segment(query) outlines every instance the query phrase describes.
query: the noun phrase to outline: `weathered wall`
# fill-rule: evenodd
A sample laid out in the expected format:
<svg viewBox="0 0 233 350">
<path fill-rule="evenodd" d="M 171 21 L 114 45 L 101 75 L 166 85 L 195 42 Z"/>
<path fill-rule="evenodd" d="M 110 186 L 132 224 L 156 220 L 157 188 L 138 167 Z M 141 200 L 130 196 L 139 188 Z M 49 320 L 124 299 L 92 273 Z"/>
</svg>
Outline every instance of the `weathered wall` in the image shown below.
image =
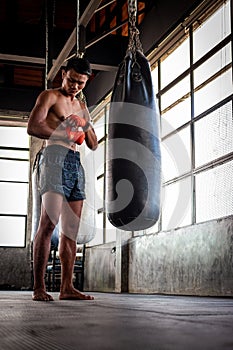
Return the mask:
<svg viewBox="0 0 233 350">
<path fill-rule="evenodd" d="M 0 248 L 0 288 L 5 289 L 31 289 L 31 279 L 30 256 L 30 248 L 28 244 L 25 248 Z"/>
<path fill-rule="evenodd" d="M 129 292 L 158 293 L 175 294 L 228 296 L 229 295 L 233 296 L 233 218 L 216 220 L 196 225 L 154 235 L 145 236 L 132 239 L 129 243 Z"/>
<path fill-rule="evenodd" d="M 115 243 L 109 243 L 107 244 L 99 245 L 91 248 L 87 247 L 85 251 L 84 287 L 84 290 L 90 291 L 115 292 L 115 269 L 116 264 Z"/>
<path fill-rule="evenodd" d="M 113 245 L 109 244 L 96 247 L 88 247 L 86 257 L 85 289 L 96 291 L 107 291 L 141 293 L 160 293 L 180 295 L 221 296 L 233 296 L 233 217 L 228 217 L 170 231 L 147 235 L 124 239 L 126 233 L 120 232 L 121 238 L 117 240 L 115 262 L 114 264 L 114 256 L 111 252 Z M 125 285 L 126 280 L 124 270 L 128 272 L 128 289 Z M 129 255 L 125 260 L 123 254 Z M 114 278 L 115 280 L 115 291 L 114 288 Z"/>
</svg>

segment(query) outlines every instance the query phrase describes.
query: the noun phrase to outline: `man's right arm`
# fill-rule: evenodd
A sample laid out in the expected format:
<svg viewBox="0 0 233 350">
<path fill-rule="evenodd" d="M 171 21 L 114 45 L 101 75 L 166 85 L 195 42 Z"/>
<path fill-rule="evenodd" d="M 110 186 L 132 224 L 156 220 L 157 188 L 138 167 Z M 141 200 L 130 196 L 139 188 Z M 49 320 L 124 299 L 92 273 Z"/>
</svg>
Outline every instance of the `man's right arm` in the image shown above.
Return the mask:
<svg viewBox="0 0 233 350">
<path fill-rule="evenodd" d="M 56 103 L 57 99 L 56 95 L 52 91 L 44 90 L 38 97 L 36 101 L 35 105 L 32 110 L 28 122 L 27 131 L 29 135 L 37 137 L 43 139 L 48 139 L 52 137 L 54 139 L 62 139 L 66 138 L 65 130 L 57 128 L 56 122 L 54 122 L 55 126 L 54 127 L 50 126 L 54 123 L 48 121 L 48 114 L 52 106 Z"/>
</svg>

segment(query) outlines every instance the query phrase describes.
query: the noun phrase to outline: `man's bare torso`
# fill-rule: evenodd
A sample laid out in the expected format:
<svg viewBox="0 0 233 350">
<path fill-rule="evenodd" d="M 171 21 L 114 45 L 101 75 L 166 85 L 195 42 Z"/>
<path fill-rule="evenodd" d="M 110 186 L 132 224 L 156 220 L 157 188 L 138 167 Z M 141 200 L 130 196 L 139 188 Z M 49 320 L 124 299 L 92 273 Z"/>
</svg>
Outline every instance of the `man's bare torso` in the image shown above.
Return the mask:
<svg viewBox="0 0 233 350">
<path fill-rule="evenodd" d="M 71 97 L 62 92 L 61 88 L 55 89 L 50 92 L 55 94 L 55 103 L 50 109 L 47 116 L 47 122 L 54 130 L 60 127 L 63 127 L 63 123 L 66 118 L 72 114 L 74 114 L 84 118 L 85 114 L 84 104 L 81 104 L 77 98 L 71 99 Z M 49 138 L 51 139 L 46 140 L 46 146 L 56 144 L 58 144 L 73 150 L 77 150 L 78 146 L 77 144 L 68 140 L 62 139 L 58 140 L 58 139 Z"/>
</svg>

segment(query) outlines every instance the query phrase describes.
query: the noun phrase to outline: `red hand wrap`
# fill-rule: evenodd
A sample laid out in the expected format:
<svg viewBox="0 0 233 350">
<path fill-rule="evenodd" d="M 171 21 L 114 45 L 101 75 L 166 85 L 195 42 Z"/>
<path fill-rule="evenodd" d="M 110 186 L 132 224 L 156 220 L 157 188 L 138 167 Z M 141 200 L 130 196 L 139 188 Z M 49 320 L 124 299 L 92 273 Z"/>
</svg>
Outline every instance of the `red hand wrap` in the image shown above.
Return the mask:
<svg viewBox="0 0 233 350">
<path fill-rule="evenodd" d="M 69 124 L 73 127 L 85 127 L 86 123 L 86 120 L 84 118 L 80 117 L 77 115 L 71 114 L 71 115 L 67 117 L 66 121 L 67 121 L 69 126 Z"/>
<path fill-rule="evenodd" d="M 85 139 L 85 133 L 82 131 L 72 130 L 72 128 L 68 126 L 66 128 L 66 132 L 69 140 L 75 142 L 73 143 L 78 143 L 76 144 L 81 145 Z"/>
</svg>

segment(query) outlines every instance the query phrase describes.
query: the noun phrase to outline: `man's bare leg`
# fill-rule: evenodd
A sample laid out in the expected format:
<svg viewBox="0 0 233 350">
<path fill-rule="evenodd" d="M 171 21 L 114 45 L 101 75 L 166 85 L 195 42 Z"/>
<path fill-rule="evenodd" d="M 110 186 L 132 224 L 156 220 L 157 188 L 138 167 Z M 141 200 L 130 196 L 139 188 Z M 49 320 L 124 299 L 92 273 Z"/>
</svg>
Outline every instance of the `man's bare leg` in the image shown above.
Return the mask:
<svg viewBox="0 0 233 350">
<path fill-rule="evenodd" d="M 62 211 L 62 230 L 65 229 L 68 234 L 66 235 L 62 233 L 60 239 L 59 251 L 59 255 L 61 262 L 62 269 L 61 270 L 61 284 L 59 300 L 69 299 L 88 300 L 92 300 L 95 298 L 85 294 L 81 292 L 74 288 L 73 283 L 73 273 L 77 247 L 76 244 L 77 235 L 82 208 L 83 202 L 81 201 L 74 201 L 76 202 L 64 203 Z"/>
<path fill-rule="evenodd" d="M 53 297 L 46 292 L 45 280 L 44 279 L 46 268 L 50 252 L 51 240 L 51 236 L 58 218 L 59 206 L 61 207 L 62 199 L 61 195 L 53 193 L 50 195 L 46 193 L 44 197 L 43 203 L 41 209 L 41 215 L 39 227 L 33 243 L 33 265 L 34 281 L 33 294 L 32 299 L 35 301 L 53 301 Z M 51 205 L 51 199 L 55 208 L 55 216 L 54 216 Z"/>
<path fill-rule="evenodd" d="M 34 280 L 33 295 L 32 299 L 35 301 L 53 301 L 53 297 L 46 292 L 45 282 L 44 279 L 46 267 L 50 251 L 51 241 L 51 235 L 44 235 L 42 231 L 44 229 L 40 227 L 35 237 L 33 244 L 33 258 Z"/>
<path fill-rule="evenodd" d="M 62 267 L 61 282 L 60 294 L 59 299 L 62 300 L 69 299 L 88 300 L 92 300 L 95 298 L 85 294 L 81 292 L 74 288 L 73 283 L 73 272 L 76 255 L 76 242 L 67 237 L 63 234 L 61 234 L 60 243 L 59 254 L 61 262 Z"/>
</svg>

